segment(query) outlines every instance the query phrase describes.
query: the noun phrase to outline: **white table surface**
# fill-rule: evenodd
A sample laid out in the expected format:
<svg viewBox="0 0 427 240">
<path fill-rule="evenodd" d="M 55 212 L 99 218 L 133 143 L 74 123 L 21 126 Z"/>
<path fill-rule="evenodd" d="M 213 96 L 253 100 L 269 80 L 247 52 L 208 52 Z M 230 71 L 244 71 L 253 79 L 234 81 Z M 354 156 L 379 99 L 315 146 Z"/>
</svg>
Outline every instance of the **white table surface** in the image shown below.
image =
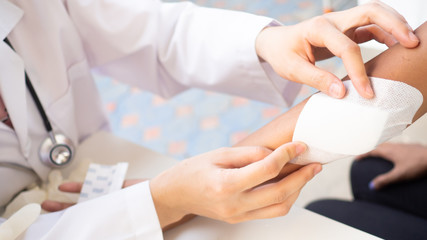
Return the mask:
<svg viewBox="0 0 427 240">
<path fill-rule="evenodd" d="M 180 226 L 166 232 L 163 237 L 167 240 L 180 240 L 201 239 L 206 240 L 215 239 L 231 239 L 236 240 L 243 239 L 247 240 L 254 239 L 261 240 L 276 239 L 302 239 L 306 240 L 315 239 L 341 240 L 362 239 L 379 239 L 379 238 L 340 223 L 299 207 L 294 206 L 288 215 L 274 219 L 256 220 L 232 225 L 206 218 L 198 217 Z M 76 157 L 79 161 L 73 162 L 86 161 L 97 162 L 105 164 L 113 164 L 120 161 L 125 161 L 129 162 L 127 178 L 136 178 L 141 177 L 150 178 L 155 176 L 162 171 L 174 165 L 178 161 L 105 132 L 99 132 L 88 139 L 79 147 Z"/>
</svg>

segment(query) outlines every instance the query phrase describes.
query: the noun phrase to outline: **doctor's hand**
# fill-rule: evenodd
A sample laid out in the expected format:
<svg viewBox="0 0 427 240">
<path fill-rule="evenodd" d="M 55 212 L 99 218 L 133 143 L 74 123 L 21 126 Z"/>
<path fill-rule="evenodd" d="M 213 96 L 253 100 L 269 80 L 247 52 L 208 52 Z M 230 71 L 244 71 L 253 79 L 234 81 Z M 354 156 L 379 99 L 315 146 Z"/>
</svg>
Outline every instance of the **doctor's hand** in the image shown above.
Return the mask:
<svg viewBox="0 0 427 240">
<path fill-rule="evenodd" d="M 275 71 L 282 77 L 289 80 L 309 85 L 335 98 L 342 98 L 345 94 L 345 88 L 340 79 L 332 73 L 316 67 L 314 62 L 334 56 L 341 58 L 353 84 L 362 97 L 370 98 L 374 96 L 364 65 L 358 43 L 362 43 L 373 39 L 390 47 L 398 42 L 405 47 L 414 49 L 419 43 L 418 38 L 414 35 L 413 31 L 404 18 L 393 9 L 379 1 L 372 1 L 371 3 L 359 6 L 345 11 L 329 13 L 291 26 L 268 27 L 261 31 L 256 40 L 256 49 L 258 56 L 269 63 Z"/>
<path fill-rule="evenodd" d="M 72 206 L 76 204 L 74 203 L 69 203 L 50 200 L 45 200 L 41 205 L 42 209 L 46 211 L 51 212 L 60 211 Z M 58 187 L 60 191 L 68 193 L 76 193 L 80 194 L 83 184 L 82 182 L 65 182 Z M 122 188 L 125 188 L 144 181 L 149 180 L 147 179 L 130 179 L 124 181 Z"/>
<path fill-rule="evenodd" d="M 380 157 L 392 162 L 395 166 L 389 172 L 379 175 L 371 181 L 370 187 L 376 189 L 380 189 L 388 185 L 395 183 L 415 179 L 427 175 L 427 147 L 416 144 L 407 144 L 385 143 L 382 144 L 374 150 L 358 157 L 359 160 L 369 156 Z"/>
<path fill-rule="evenodd" d="M 161 226 L 164 227 L 181 219 L 189 214 L 195 214 L 231 223 L 236 223 L 253 219 L 270 218 L 285 215 L 297 198 L 302 187 L 321 170 L 321 164 L 311 164 L 303 167 L 283 177 L 279 176 L 285 164 L 298 155 L 305 151 L 306 145 L 295 142 L 283 145 L 274 151 L 261 147 L 245 147 L 223 148 L 184 160 L 174 167 L 164 172 L 150 181 L 150 188 Z"/>
</svg>

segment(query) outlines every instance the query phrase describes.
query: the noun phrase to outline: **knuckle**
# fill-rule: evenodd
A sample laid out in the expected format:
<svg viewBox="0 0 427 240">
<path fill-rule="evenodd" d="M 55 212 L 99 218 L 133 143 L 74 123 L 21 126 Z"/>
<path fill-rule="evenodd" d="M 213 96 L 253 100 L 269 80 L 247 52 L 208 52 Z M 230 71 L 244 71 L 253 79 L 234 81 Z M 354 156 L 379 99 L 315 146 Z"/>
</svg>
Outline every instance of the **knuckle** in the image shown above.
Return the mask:
<svg viewBox="0 0 427 240">
<path fill-rule="evenodd" d="M 377 9 L 382 8 L 382 5 L 380 1 L 378 0 L 372 0 L 366 5 L 370 7 L 370 8 L 374 8 Z"/>
<path fill-rule="evenodd" d="M 212 185 L 211 187 L 212 191 L 210 191 L 214 194 L 215 198 L 219 199 L 223 199 L 223 198 L 227 197 L 229 191 L 229 187 L 225 184 L 221 183 L 225 181 L 226 180 L 221 180 L 217 183 Z"/>
<path fill-rule="evenodd" d="M 272 151 L 267 148 L 260 146 L 254 146 L 256 147 L 252 147 L 252 156 L 257 159 L 261 159 L 266 157 L 267 156 L 271 153 L 271 152 Z"/>
<path fill-rule="evenodd" d="M 274 203 L 279 204 L 281 204 L 285 203 L 289 196 L 290 196 L 291 192 L 288 186 L 289 185 L 284 185 L 286 186 L 277 186 L 276 189 L 276 195 L 274 197 Z"/>
<path fill-rule="evenodd" d="M 345 53 L 352 53 L 352 54 L 360 52 L 360 48 L 359 45 L 351 41 L 348 41 L 348 42 L 342 45 L 343 51 Z"/>
<path fill-rule="evenodd" d="M 384 9 L 381 2 L 377 0 L 371 0 L 370 2 L 364 5 L 364 9 L 362 17 L 369 19 L 371 18 L 370 16 L 379 12 L 379 11 L 383 11 Z"/>
<path fill-rule="evenodd" d="M 275 177 L 279 174 L 282 167 L 283 166 L 276 161 L 270 161 L 269 163 L 264 165 L 264 174 L 269 177 L 271 178 Z"/>
<path fill-rule="evenodd" d="M 233 219 L 233 216 L 235 216 L 237 211 L 236 208 L 231 207 L 227 205 L 223 205 L 219 207 L 218 206 L 217 212 L 221 219 L 225 221 L 227 221 Z"/>
<path fill-rule="evenodd" d="M 302 177 L 304 181 L 304 182 L 308 182 L 309 181 L 313 178 L 314 174 L 313 168 L 306 168 L 306 171 L 303 171 Z"/>
<path fill-rule="evenodd" d="M 289 159 L 293 158 L 296 153 L 296 148 L 295 150 L 296 146 L 294 145 L 290 146 L 285 148 L 284 158 L 285 157 Z"/>
<path fill-rule="evenodd" d="M 304 176 L 304 180 L 305 184 L 307 183 L 314 177 L 314 173 L 312 169 L 309 170 L 311 171 L 307 171 L 307 172 Z"/>
<path fill-rule="evenodd" d="M 287 198 L 287 196 L 286 192 L 282 192 L 282 193 L 276 195 L 274 199 L 274 203 L 280 203 L 284 202 Z"/>
<path fill-rule="evenodd" d="M 227 182 L 227 177 L 221 177 L 216 181 L 206 185 L 205 192 L 205 193 L 210 199 L 214 199 L 220 201 L 227 199 L 230 195 L 231 188 Z"/>
<path fill-rule="evenodd" d="M 322 71 L 314 71 L 311 80 L 312 83 L 317 89 L 322 90 L 326 90 L 327 83 L 325 82 L 328 82 L 324 80 L 326 80 L 328 76 L 326 72 Z"/>
<path fill-rule="evenodd" d="M 222 147 L 220 148 L 219 148 L 216 150 L 218 154 L 224 155 L 231 149 L 228 147 Z"/>
<path fill-rule="evenodd" d="M 290 210 L 290 206 L 289 208 L 288 204 L 283 204 L 281 208 L 280 208 L 278 212 L 279 216 L 284 216 L 288 214 Z"/>
<path fill-rule="evenodd" d="M 329 24 L 329 22 L 327 18 L 323 16 L 316 16 L 318 17 L 314 17 L 311 22 L 313 29 L 318 29 L 323 27 L 324 25 Z"/>
<path fill-rule="evenodd" d="M 389 178 L 393 178 L 406 177 L 410 175 L 411 173 L 404 168 L 399 167 L 395 167 L 389 175 Z"/>
</svg>

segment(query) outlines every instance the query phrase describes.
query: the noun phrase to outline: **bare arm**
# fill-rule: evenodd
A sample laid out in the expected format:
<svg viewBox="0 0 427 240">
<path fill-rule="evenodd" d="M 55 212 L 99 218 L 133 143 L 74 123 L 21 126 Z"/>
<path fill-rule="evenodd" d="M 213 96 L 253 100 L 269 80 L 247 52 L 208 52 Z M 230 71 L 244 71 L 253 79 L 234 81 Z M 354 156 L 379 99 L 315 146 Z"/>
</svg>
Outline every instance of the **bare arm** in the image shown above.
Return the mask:
<svg viewBox="0 0 427 240">
<path fill-rule="evenodd" d="M 412 120 L 414 121 L 421 117 L 427 110 L 427 32 L 427 21 L 415 31 L 420 40 L 419 46 L 413 49 L 409 49 L 397 44 L 370 61 L 365 65 L 368 76 L 378 77 L 403 82 L 408 84 L 420 90 L 424 97 L 424 102 Z M 287 112 L 278 117 L 243 140 L 235 146 L 260 145 L 271 149 L 275 149 L 285 143 L 291 141 L 296 123 L 300 113 L 308 100 L 308 98 Z"/>
<path fill-rule="evenodd" d="M 302 187 L 316 174 L 321 170 L 321 165 L 315 163 L 307 165 L 296 171 L 301 166 L 291 165 L 284 168 L 285 164 L 304 150 L 304 145 L 293 143 L 281 145 L 291 141 L 297 119 L 306 102 L 304 101 L 286 113 L 271 122 L 241 142 L 236 146 L 251 145 L 256 147 L 227 148 L 214 151 L 185 160 L 176 166 L 162 173 L 150 182 L 150 187 L 153 199 L 162 227 L 178 221 L 184 216 L 191 214 L 195 214 L 234 223 L 252 219 L 267 218 L 286 214 L 290 207 L 296 199 Z M 427 90 L 423 84 L 424 79 L 415 74 L 400 71 L 410 65 L 417 71 L 423 71 L 427 59 L 420 56 L 427 52 L 426 44 L 422 44 L 414 50 L 408 50 L 396 45 L 384 54 L 368 64 L 368 73 L 374 76 L 395 79 L 405 82 L 419 89 L 425 94 Z M 397 59 L 402 59 L 393 70 L 396 75 L 386 75 L 390 68 L 389 64 Z M 422 40 L 427 41 L 427 24 L 417 31 Z M 426 106 L 422 105 L 415 119 L 425 112 Z M 414 64 L 410 59 L 419 61 Z M 277 150 L 272 151 L 264 147 Z"/>
<path fill-rule="evenodd" d="M 418 28 L 415 32 L 420 39 L 420 43 L 418 47 L 413 49 L 407 49 L 398 44 L 376 57 L 365 65 L 368 76 L 372 76 L 404 82 L 420 90 L 424 97 L 422 105 L 414 117 L 413 121 L 415 121 L 423 115 L 427 110 L 427 30 L 427 22 L 426 22 Z"/>
</svg>

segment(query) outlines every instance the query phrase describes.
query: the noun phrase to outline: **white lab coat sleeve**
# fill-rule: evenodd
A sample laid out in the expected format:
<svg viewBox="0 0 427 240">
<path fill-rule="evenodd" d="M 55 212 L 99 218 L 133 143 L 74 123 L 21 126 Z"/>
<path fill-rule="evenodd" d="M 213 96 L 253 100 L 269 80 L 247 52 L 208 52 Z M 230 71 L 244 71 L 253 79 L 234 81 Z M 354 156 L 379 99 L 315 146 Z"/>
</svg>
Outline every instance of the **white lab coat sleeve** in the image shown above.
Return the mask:
<svg viewBox="0 0 427 240">
<path fill-rule="evenodd" d="M 146 181 L 95 199 L 80 203 L 60 212 L 41 215 L 33 225 L 26 231 L 24 239 L 28 240 L 39 239 L 49 240 L 84 239 L 155 239 L 163 239 L 162 230 L 160 226 L 149 188 L 149 182 Z"/>
<path fill-rule="evenodd" d="M 91 66 L 119 80 L 166 97 L 172 96 L 190 87 L 196 87 L 245 97 L 284 106 L 289 105 L 298 92 L 300 85 L 286 80 L 271 72 L 265 71 L 255 51 L 255 40 L 260 31 L 274 21 L 269 18 L 240 12 L 200 7 L 188 2 L 172 3 L 163 3 L 157 0 L 122 0 L 118 1 L 96 0 L 72 0 L 66 2 L 68 11 L 82 39 L 83 45 Z"/>
</svg>

